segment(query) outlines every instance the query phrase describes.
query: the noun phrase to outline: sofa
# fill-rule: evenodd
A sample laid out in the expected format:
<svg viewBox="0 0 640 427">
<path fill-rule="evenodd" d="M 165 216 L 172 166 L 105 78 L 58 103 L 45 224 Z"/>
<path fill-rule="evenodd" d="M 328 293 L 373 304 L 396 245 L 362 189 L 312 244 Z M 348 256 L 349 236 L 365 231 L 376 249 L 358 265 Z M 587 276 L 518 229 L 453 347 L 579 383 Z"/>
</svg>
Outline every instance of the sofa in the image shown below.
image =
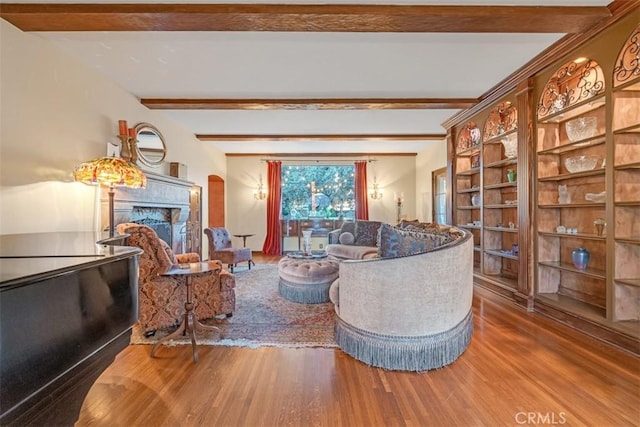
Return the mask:
<svg viewBox="0 0 640 427">
<path fill-rule="evenodd" d="M 366 364 L 392 370 L 415 371 L 419 372 L 442 367 L 454 362 L 469 345 L 473 329 L 472 318 L 473 274 L 473 241 L 470 232 L 455 228 L 422 230 L 382 224 L 379 233 L 379 256 L 375 258 L 344 260 L 340 263 L 338 279 L 331 285 L 330 294 L 337 315 L 335 331 L 337 344 L 343 351 Z"/>
<path fill-rule="evenodd" d="M 382 223 L 377 221 L 361 220 L 344 222 L 341 228 L 331 231 L 328 235 L 328 244 L 326 248 L 327 254 L 340 260 L 351 259 L 364 259 L 373 258 L 378 256 L 377 239 L 379 229 Z"/>
</svg>

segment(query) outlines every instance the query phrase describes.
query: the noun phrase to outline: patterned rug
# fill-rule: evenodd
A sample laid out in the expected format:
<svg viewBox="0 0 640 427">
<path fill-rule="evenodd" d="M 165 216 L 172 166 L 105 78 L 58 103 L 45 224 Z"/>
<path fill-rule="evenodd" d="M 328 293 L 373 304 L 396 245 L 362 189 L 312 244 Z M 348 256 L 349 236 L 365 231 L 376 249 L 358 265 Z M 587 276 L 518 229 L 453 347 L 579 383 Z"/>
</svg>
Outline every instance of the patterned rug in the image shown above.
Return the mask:
<svg viewBox="0 0 640 427">
<path fill-rule="evenodd" d="M 222 340 L 216 333 L 198 332 L 196 338 L 199 345 L 245 346 L 255 348 L 263 346 L 292 347 L 337 347 L 334 337 L 334 308 L 332 303 L 312 304 L 303 304 L 287 301 L 278 294 L 278 277 L 277 265 L 257 265 L 250 270 L 238 267 L 235 271 L 236 283 L 236 311 L 231 318 L 220 320 L 212 319 L 201 322 L 218 326 L 222 334 Z M 131 344 L 153 344 L 159 339 L 171 333 L 173 329 L 159 330 L 153 337 L 145 338 L 136 324 L 132 331 Z M 183 339 L 167 341 L 166 345 L 190 345 L 190 340 L 186 337 Z"/>
</svg>

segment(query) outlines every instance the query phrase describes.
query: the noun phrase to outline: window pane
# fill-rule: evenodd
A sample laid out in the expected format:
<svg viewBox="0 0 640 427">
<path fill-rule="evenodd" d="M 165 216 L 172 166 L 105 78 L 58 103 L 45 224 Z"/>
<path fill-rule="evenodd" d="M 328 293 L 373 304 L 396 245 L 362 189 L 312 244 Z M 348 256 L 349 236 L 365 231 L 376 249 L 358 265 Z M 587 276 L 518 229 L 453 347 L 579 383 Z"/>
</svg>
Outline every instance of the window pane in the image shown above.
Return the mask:
<svg viewBox="0 0 640 427">
<path fill-rule="evenodd" d="M 354 173 L 354 166 L 308 166 L 282 166 L 282 219 L 329 218 L 355 218 Z"/>
</svg>

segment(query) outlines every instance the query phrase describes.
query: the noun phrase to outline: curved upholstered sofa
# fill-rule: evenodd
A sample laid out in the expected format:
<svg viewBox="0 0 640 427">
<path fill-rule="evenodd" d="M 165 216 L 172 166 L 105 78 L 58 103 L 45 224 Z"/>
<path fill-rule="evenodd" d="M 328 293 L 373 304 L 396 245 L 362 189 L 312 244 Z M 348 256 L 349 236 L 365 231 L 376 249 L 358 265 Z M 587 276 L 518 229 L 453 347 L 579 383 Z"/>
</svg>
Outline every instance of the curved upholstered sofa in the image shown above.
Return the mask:
<svg viewBox="0 0 640 427">
<path fill-rule="evenodd" d="M 341 261 L 338 277 L 330 289 L 330 297 L 336 308 L 336 341 L 341 349 L 355 358 L 367 364 L 392 370 L 421 371 L 442 367 L 455 361 L 469 345 L 473 329 L 472 318 L 473 272 L 473 241 L 470 232 L 453 228 L 460 237 L 428 252 L 392 258 L 382 258 Z"/>
</svg>

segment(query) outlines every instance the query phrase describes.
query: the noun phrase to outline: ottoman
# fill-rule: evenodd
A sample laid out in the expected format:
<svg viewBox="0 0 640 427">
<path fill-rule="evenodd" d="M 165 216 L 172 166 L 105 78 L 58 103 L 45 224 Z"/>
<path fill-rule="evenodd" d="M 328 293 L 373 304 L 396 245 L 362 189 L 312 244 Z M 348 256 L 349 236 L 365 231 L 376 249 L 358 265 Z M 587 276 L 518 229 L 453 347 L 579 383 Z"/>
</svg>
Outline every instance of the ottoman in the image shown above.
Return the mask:
<svg viewBox="0 0 640 427">
<path fill-rule="evenodd" d="M 314 304 L 315 303 L 323 303 L 329 301 L 329 289 L 333 281 L 338 277 L 339 271 L 339 261 L 333 258 L 313 259 L 296 259 L 285 257 L 279 261 L 278 267 L 279 277 L 279 292 L 282 297 L 293 302 Z"/>
</svg>

